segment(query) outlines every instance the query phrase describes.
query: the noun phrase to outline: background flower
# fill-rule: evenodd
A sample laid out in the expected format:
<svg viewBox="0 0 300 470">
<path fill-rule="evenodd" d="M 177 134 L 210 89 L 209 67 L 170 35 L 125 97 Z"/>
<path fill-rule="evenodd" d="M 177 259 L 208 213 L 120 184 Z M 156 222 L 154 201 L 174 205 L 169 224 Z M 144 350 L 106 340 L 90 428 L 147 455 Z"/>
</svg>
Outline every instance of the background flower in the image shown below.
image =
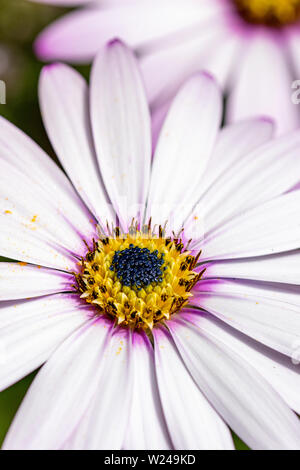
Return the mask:
<svg viewBox="0 0 300 470">
<path fill-rule="evenodd" d="M 150 102 L 154 111 L 154 129 L 159 128 L 172 97 L 178 88 L 189 75 L 200 68 L 210 70 L 219 80 L 227 95 L 227 121 L 233 121 L 257 115 L 270 115 L 276 119 L 278 134 L 297 128 L 300 122 L 299 109 L 291 101 L 291 83 L 297 79 L 300 71 L 299 49 L 300 39 L 300 3 L 296 0 L 135 0 L 59 1 L 55 0 L 55 4 L 74 5 L 83 4 L 83 8 L 70 13 L 46 29 L 35 43 L 38 56 L 44 60 L 61 59 L 73 62 L 89 62 L 101 44 L 114 37 L 120 37 L 136 50 L 141 59 Z M 252 15 L 247 11 L 251 8 Z"/>
</svg>

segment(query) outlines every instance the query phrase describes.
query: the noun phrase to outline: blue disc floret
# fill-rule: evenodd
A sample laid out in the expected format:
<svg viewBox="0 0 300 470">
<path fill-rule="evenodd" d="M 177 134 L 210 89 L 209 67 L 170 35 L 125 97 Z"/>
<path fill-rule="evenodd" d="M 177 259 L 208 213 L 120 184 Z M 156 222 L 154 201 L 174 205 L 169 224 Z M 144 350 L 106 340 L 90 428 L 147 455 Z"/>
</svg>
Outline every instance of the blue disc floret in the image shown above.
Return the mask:
<svg viewBox="0 0 300 470">
<path fill-rule="evenodd" d="M 110 270 L 115 272 L 118 278 L 123 285 L 133 288 L 134 287 L 138 290 L 148 286 L 153 283 L 161 283 L 163 279 L 163 272 L 167 269 L 164 265 L 164 253 L 161 253 L 157 250 L 151 251 L 147 248 L 141 248 L 132 244 L 131 243 L 127 249 L 115 251 L 110 268 Z"/>
</svg>

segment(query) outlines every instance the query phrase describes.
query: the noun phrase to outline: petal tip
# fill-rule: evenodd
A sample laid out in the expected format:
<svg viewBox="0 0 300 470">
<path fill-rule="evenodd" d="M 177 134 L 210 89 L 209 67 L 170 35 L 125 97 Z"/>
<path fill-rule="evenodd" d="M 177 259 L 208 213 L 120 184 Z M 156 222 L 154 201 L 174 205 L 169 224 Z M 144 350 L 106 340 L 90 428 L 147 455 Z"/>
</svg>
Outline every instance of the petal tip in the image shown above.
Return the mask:
<svg viewBox="0 0 300 470">
<path fill-rule="evenodd" d="M 123 46 L 124 48 L 125 44 L 124 43 L 120 38 L 116 37 L 107 42 L 107 47 L 109 48 L 117 46 Z"/>
</svg>

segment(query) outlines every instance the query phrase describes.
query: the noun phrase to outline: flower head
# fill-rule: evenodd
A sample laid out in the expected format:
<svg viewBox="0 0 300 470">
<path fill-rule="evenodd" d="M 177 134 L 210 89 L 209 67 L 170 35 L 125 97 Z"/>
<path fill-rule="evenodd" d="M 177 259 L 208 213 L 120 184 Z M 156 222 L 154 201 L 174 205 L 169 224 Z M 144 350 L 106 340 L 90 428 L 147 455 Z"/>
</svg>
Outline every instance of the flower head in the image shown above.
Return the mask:
<svg viewBox="0 0 300 470">
<path fill-rule="evenodd" d="M 229 426 L 252 448 L 300 448 L 300 422 L 292 410 L 300 413 L 299 375 L 296 363 L 300 326 L 299 307 L 300 303 L 299 286 L 300 192 L 294 188 L 299 181 L 299 132 L 271 141 L 273 123 L 262 117 L 220 129 L 223 96 L 210 73 L 197 73 L 182 87 L 171 106 L 152 160 L 150 120 L 146 96 L 134 55 L 121 41 L 114 41 L 100 51 L 93 66 L 90 89 L 79 74 L 62 63 L 44 67 L 40 83 L 41 110 L 48 135 L 69 179 L 31 140 L 2 118 L 0 122 L 0 255 L 20 261 L 16 263 L 0 263 L 0 385 L 2 389 L 44 364 L 29 390 L 6 437 L 4 448 L 65 449 L 146 449 L 233 449 Z"/>
<path fill-rule="evenodd" d="M 278 135 L 298 128 L 300 120 L 299 110 L 292 102 L 291 84 L 298 78 L 300 70 L 298 56 L 300 36 L 300 0 L 107 0 L 99 2 L 81 2 L 84 8 L 68 14 L 47 28 L 36 41 L 37 55 L 44 60 L 61 59 L 73 62 L 89 62 L 95 55 L 98 48 L 111 38 L 120 37 L 128 42 L 136 51 L 140 59 L 153 115 L 155 139 L 171 102 L 179 88 L 190 75 L 200 69 L 208 70 L 215 75 L 226 92 L 228 106 L 226 112 L 227 123 L 264 114 L 276 119 Z"/>
<path fill-rule="evenodd" d="M 98 307 L 100 315 L 105 313 L 119 324 L 137 329 L 151 330 L 156 324 L 170 318 L 172 314 L 180 310 L 189 300 L 191 290 L 201 277 L 202 273 L 193 271 L 200 255 L 194 257 L 185 248 L 181 240 L 177 238 L 163 238 L 163 229 L 159 226 L 159 235 L 151 232 L 151 221 L 139 230 L 135 224 L 131 225 L 127 234 L 120 233 L 120 229 L 116 227 L 113 238 L 101 233 L 101 238 L 94 242 L 93 248 L 89 250 L 83 259 L 80 272 L 75 274 L 76 281 L 82 298 Z"/>
</svg>

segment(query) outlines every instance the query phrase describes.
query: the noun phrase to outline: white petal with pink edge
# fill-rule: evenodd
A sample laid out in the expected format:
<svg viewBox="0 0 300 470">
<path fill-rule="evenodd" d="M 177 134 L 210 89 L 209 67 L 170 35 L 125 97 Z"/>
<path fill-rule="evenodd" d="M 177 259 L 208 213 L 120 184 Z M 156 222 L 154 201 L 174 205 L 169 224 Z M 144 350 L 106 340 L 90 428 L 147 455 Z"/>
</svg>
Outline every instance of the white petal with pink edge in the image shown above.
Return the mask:
<svg viewBox="0 0 300 470">
<path fill-rule="evenodd" d="M 43 268 L 40 266 L 29 265 L 22 263 L 12 263 L 0 262 L 0 301 L 5 301 L 17 299 L 23 299 L 41 296 L 49 294 L 71 291 L 74 280 L 72 275 L 62 272 L 56 270 Z"/>
<path fill-rule="evenodd" d="M 40 297 L 32 300 L 0 302 L 0 346 L 1 352 L 0 389 L 4 389 L 39 367 L 46 361 L 61 342 L 82 324 L 88 320 L 91 314 L 91 309 L 87 303 L 82 303 L 77 295 L 65 294 L 58 294 L 53 296 Z"/>
<path fill-rule="evenodd" d="M 178 31 L 176 35 L 164 39 L 163 44 L 161 40 L 150 52 L 141 55 L 140 63 L 146 87 L 148 99 L 151 105 L 152 109 L 156 110 L 170 102 L 178 92 L 180 88 L 190 77 L 190 76 L 203 70 L 208 70 L 212 73 L 217 72 L 216 77 L 223 86 L 231 66 L 237 42 L 231 41 L 221 21 L 214 17 L 199 28 L 199 26 L 182 31 Z M 218 65 L 221 57 L 224 62 L 221 74 Z M 211 50 L 214 50 L 214 54 L 211 54 Z"/>
<path fill-rule="evenodd" d="M 242 121 L 238 123 L 229 125 L 221 129 L 217 138 L 216 144 L 202 179 L 199 189 L 199 199 L 210 187 L 214 187 L 214 185 L 224 173 L 234 166 L 243 158 L 256 149 L 270 140 L 273 136 L 274 126 L 273 122 L 269 119 L 262 117 Z"/>
<path fill-rule="evenodd" d="M 204 195 L 201 201 L 204 213 L 206 232 L 211 232 L 235 216 L 276 197 L 292 189 L 299 182 L 300 166 L 299 152 L 300 138 L 300 131 L 293 133 L 264 145 L 235 162 L 235 166 L 230 166 L 210 188 Z"/>
<path fill-rule="evenodd" d="M 153 347 L 145 333 L 134 333 L 131 359 L 134 363 L 134 382 L 132 400 L 129 416 L 129 421 L 122 449 L 141 450 L 153 450 L 172 449 L 172 443 L 169 436 L 160 399 L 156 377 L 154 363 Z"/>
<path fill-rule="evenodd" d="M 179 351 L 186 365 L 194 380 L 215 409 L 219 412 L 225 421 L 245 443 L 253 449 L 300 449 L 300 423 L 297 417 L 288 407 L 283 400 L 258 371 L 241 357 L 211 334 L 181 320 L 177 320 L 167 323 Z"/>
<path fill-rule="evenodd" d="M 93 66 L 91 80 L 91 115 L 93 132 L 99 165 L 108 194 L 123 225 L 130 224 L 131 218 L 136 216 L 138 205 L 143 206 L 146 198 L 150 175 L 151 151 L 151 126 L 148 106 L 142 81 L 135 57 L 131 51 L 120 41 L 113 41 L 101 50 L 95 60 Z"/>
<path fill-rule="evenodd" d="M 201 23 L 220 11 L 220 6 L 211 1 L 200 2 L 193 0 L 186 0 L 182 9 L 182 0 L 158 0 L 154 1 L 144 0 L 122 0 L 122 2 L 114 1 L 107 2 L 102 10 L 101 3 L 95 4 L 88 8 L 70 13 L 44 30 L 38 39 L 35 48 L 38 55 L 44 60 L 61 59 L 76 62 L 89 62 L 106 42 L 117 37 L 125 41 L 132 47 L 140 47 L 155 43 L 158 38 L 163 38 L 181 29 L 196 26 L 201 27 Z"/>
<path fill-rule="evenodd" d="M 234 83 L 232 85 L 233 91 L 229 97 L 227 114 L 229 121 L 238 121 L 245 118 L 253 117 L 257 115 L 267 115 L 272 116 L 277 124 L 277 132 L 279 135 L 296 128 L 299 126 L 299 115 L 297 107 L 292 103 L 291 96 L 292 95 L 291 88 L 292 78 L 289 68 L 288 57 L 285 55 L 284 44 L 279 36 L 270 34 L 270 35 L 265 33 L 255 35 L 245 46 L 243 56 L 236 71 Z"/>
<path fill-rule="evenodd" d="M 300 383 L 299 363 L 300 355 L 300 342 L 296 345 L 293 360 L 281 354 L 242 334 L 211 315 L 204 312 L 197 312 L 193 309 L 186 312 L 182 312 L 182 317 L 198 326 L 202 331 L 207 332 L 216 338 L 219 342 L 224 344 L 235 352 L 244 359 L 246 363 L 249 362 L 273 387 L 282 397 L 290 407 L 299 414 L 300 410 L 300 393 L 299 395 Z"/>
<path fill-rule="evenodd" d="M 107 340 L 102 355 L 102 359 L 98 365 L 100 371 L 96 373 L 98 378 L 96 391 L 89 407 L 73 434 L 63 447 L 64 449 L 89 450 L 100 450 L 115 449 L 120 450 L 125 439 L 130 409 L 134 380 L 134 366 L 131 357 L 132 350 L 131 337 L 131 333 L 129 329 L 125 329 L 115 328 Z"/>
<path fill-rule="evenodd" d="M 213 280 L 199 282 L 196 296 L 191 303 L 208 311 L 240 331 L 274 349 L 289 356 L 293 355 L 295 346 L 300 340 L 300 319 L 299 310 L 300 304 L 299 287 L 290 285 L 231 280 Z"/>
<path fill-rule="evenodd" d="M 214 146 L 220 124 L 222 103 L 221 92 L 213 78 L 205 73 L 199 73 L 190 78 L 181 89 L 173 102 L 161 132 L 155 152 L 148 199 L 148 214 L 152 216 L 154 221 L 163 223 L 175 211 L 175 218 L 180 204 L 180 219 L 175 221 L 172 215 L 171 225 L 174 230 L 183 222 L 185 215 L 193 206 L 193 193 L 200 181 Z"/>
<path fill-rule="evenodd" d="M 78 229 L 82 226 L 86 228 L 86 232 L 89 232 L 90 218 L 90 214 L 84 205 L 78 197 L 68 179 L 53 161 L 36 143 L 20 130 L 4 118 L 0 117 L 0 140 L 1 160 L 5 160 L 12 165 L 17 170 L 31 179 L 34 185 L 44 189 L 45 193 L 57 206 L 57 211 L 62 210 L 72 216 L 74 223 Z"/>
<path fill-rule="evenodd" d="M 219 229 L 211 234 L 205 237 L 202 244 L 203 250 L 202 258 L 207 260 L 218 259 L 242 258 L 256 256 L 260 256 L 285 252 L 294 250 L 299 248 L 300 244 L 300 191 L 294 191 L 278 197 L 244 213 L 234 218 Z"/>
<path fill-rule="evenodd" d="M 43 68 L 40 79 L 39 91 L 41 110 L 47 133 L 58 156 L 77 191 L 94 215 L 105 225 L 107 220 L 111 222 L 112 216 L 101 178 L 96 157 L 91 129 L 89 111 L 89 94 L 87 84 L 81 75 L 73 69 L 63 64 L 54 64 Z"/>
<path fill-rule="evenodd" d="M 25 234 L 25 238 L 34 239 L 40 236 L 53 241 L 57 245 L 70 250 L 84 250 L 83 238 L 91 239 L 95 232 L 95 223 L 91 215 L 77 195 L 68 180 L 55 163 L 30 139 L 6 120 L 1 117 L 0 122 L 0 150 L 1 154 L 0 165 L 1 182 L 0 203 L 0 215 L 3 219 L 1 226 L 5 228 L 5 217 L 9 225 L 9 219 L 14 219 L 15 231 L 10 231 L 11 237 L 18 236 L 18 229 Z M 2 255 L 17 258 L 18 256 L 2 254 Z M 5 242 L 0 245 L 5 249 Z M 31 261 L 27 259 L 23 261 Z"/>
<path fill-rule="evenodd" d="M 182 360 L 177 350 L 172 338 L 165 328 L 161 327 L 156 327 L 153 331 L 155 343 L 154 347 L 156 370 L 161 398 L 165 417 L 167 422 L 170 435 L 175 449 L 202 449 L 206 450 L 213 449 L 234 449 L 230 432 L 228 428 L 203 395 L 191 377 Z"/>
<path fill-rule="evenodd" d="M 70 436 L 74 433 L 88 406 L 95 393 L 102 363 L 105 359 L 103 355 L 106 341 L 112 327 L 112 323 L 104 319 L 90 321 L 64 341 L 42 368 L 35 379 L 21 406 L 5 440 L 4 449 L 17 449 L 52 450 L 61 448 Z M 34 411 L 36 419 L 31 419 Z"/>
<path fill-rule="evenodd" d="M 0 214 L 0 223 L 1 227 L 0 232 L 0 255 L 10 259 L 19 260 L 22 262 L 35 264 L 64 271 L 68 271 L 75 270 L 78 260 L 75 256 L 59 244 L 43 233 L 40 234 L 30 228 L 30 223 L 24 226 L 12 218 Z"/>
<path fill-rule="evenodd" d="M 195 249 L 200 246 L 203 234 L 208 231 L 215 222 L 213 209 L 228 205 L 224 195 L 231 186 L 231 179 L 236 178 L 236 167 L 248 168 L 246 163 L 252 155 L 253 151 L 261 146 L 271 139 L 273 132 L 273 125 L 272 121 L 266 118 L 257 118 L 250 120 L 246 120 L 236 124 L 228 125 L 219 132 L 215 147 L 201 180 L 194 192 L 193 198 L 197 203 L 187 218 L 184 224 L 186 238 L 193 240 L 192 245 Z M 240 198 L 234 197 L 234 204 L 240 204 Z M 240 184 L 239 191 L 244 190 Z"/>
<path fill-rule="evenodd" d="M 298 250 L 271 256 L 249 258 L 243 259 L 218 261 L 207 264 L 205 273 L 203 277 L 207 279 L 212 278 L 233 278 L 273 282 L 300 285 L 300 251 Z"/>
</svg>

